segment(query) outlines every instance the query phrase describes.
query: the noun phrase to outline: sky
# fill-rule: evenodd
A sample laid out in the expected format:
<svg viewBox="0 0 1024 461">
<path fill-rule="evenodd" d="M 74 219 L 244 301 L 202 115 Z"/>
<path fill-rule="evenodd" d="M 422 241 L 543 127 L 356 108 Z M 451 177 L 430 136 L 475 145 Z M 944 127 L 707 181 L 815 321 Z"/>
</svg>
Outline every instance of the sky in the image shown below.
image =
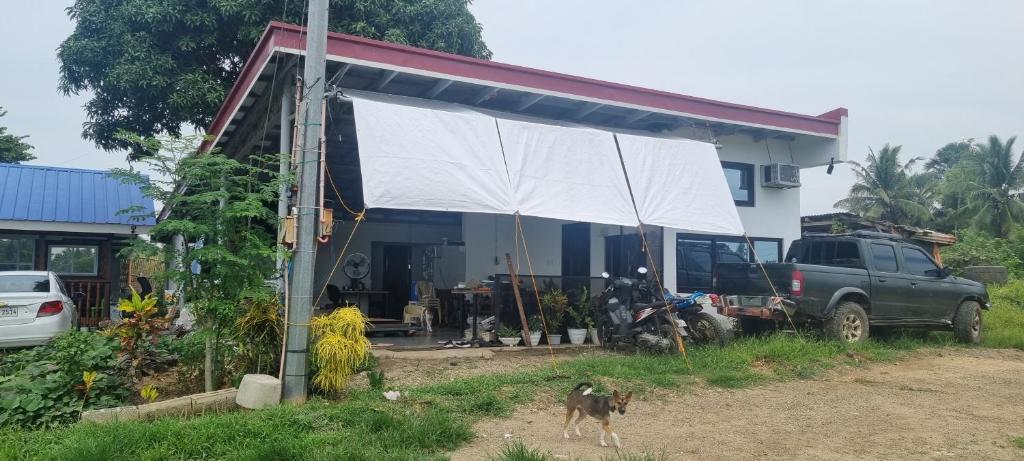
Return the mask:
<svg viewBox="0 0 1024 461">
<path fill-rule="evenodd" d="M 968 138 L 1024 136 L 1024 59 L 1020 52 L 1024 2 L 1016 0 L 957 1 L 921 0 L 800 1 L 794 0 L 633 0 L 475 0 L 471 8 L 497 61 L 742 104 L 815 115 L 843 106 L 849 109 L 849 158 L 858 161 L 887 143 L 903 145 L 904 156 L 930 156 L 945 143 Z M 55 49 L 74 27 L 63 12 L 70 1 L 15 2 L 7 0 L 0 15 L 0 105 L 10 112 L 0 120 L 13 134 L 28 134 L 39 164 L 87 168 L 125 166 L 123 153 L 104 153 L 80 137 L 87 95 L 67 97 L 57 92 L 58 70 Z M 803 214 L 828 212 L 854 181 L 848 168 L 840 165 L 830 177 L 820 168 L 802 171 L 801 206 Z"/>
</svg>

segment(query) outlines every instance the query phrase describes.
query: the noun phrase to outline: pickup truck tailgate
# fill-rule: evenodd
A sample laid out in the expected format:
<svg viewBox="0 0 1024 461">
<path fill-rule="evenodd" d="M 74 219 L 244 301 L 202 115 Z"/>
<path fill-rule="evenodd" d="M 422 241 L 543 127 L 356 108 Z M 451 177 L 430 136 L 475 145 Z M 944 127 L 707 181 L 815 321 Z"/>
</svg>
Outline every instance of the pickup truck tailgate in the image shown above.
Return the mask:
<svg viewBox="0 0 1024 461">
<path fill-rule="evenodd" d="M 792 282 L 792 275 L 796 265 L 787 263 L 772 263 L 764 264 L 764 272 L 756 263 L 722 263 L 717 266 L 717 282 L 715 288 L 718 293 L 726 295 L 773 295 L 772 284 L 779 295 L 785 296 L 789 294 Z M 764 277 L 767 271 L 768 278 Z"/>
</svg>

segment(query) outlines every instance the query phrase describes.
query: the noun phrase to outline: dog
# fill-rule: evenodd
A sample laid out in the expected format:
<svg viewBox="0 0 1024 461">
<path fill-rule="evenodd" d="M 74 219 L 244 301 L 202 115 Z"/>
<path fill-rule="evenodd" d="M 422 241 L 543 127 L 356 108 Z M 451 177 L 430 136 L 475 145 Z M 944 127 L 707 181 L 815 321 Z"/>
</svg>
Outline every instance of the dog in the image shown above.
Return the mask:
<svg viewBox="0 0 1024 461">
<path fill-rule="evenodd" d="M 601 430 L 599 442 L 602 447 L 608 447 L 604 436 L 610 435 L 616 448 L 621 448 L 620 438 L 613 430 L 610 424 L 611 415 L 616 412 L 623 416 L 632 396 L 632 392 L 623 395 L 616 389 L 611 396 L 600 396 L 592 394 L 593 388 L 590 382 L 581 382 L 570 391 L 566 398 L 566 415 L 563 427 L 563 435 L 566 439 L 570 438 L 567 429 L 574 414 L 578 411 L 579 413 L 574 425 L 576 435 L 580 437 L 579 423 L 588 415 L 601 421 Z"/>
</svg>

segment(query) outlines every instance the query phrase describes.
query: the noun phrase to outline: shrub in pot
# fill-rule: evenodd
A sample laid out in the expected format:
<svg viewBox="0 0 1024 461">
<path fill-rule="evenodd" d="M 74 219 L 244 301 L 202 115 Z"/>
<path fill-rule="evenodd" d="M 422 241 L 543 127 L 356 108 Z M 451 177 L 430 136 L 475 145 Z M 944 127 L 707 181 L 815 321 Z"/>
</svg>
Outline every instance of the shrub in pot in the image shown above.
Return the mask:
<svg viewBox="0 0 1024 461">
<path fill-rule="evenodd" d="M 589 314 L 589 293 L 585 286 L 580 294 L 578 302 L 567 309 L 567 331 L 571 345 L 580 345 L 584 343 L 587 335 L 587 325 Z"/>
<path fill-rule="evenodd" d="M 560 289 L 554 288 L 547 291 L 541 298 L 541 302 L 547 325 L 548 343 L 554 345 L 561 344 L 561 332 L 567 313 L 569 306 L 569 300 L 567 295 Z"/>
<path fill-rule="evenodd" d="M 521 341 L 521 332 L 507 326 L 503 326 L 497 330 L 498 339 L 503 344 L 510 347 L 519 345 Z"/>
<path fill-rule="evenodd" d="M 532 316 L 526 320 L 526 324 L 529 328 L 529 345 L 537 345 L 541 340 L 541 335 L 544 334 L 544 323 L 541 319 L 541 316 Z"/>
</svg>

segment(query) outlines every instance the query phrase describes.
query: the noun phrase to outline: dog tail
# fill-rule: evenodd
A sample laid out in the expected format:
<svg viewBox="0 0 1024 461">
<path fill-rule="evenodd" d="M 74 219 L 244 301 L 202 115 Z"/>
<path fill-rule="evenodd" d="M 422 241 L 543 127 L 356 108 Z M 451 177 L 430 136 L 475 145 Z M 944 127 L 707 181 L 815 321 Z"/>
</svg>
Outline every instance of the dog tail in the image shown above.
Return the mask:
<svg viewBox="0 0 1024 461">
<path fill-rule="evenodd" d="M 578 391 L 582 389 L 587 388 L 583 395 L 589 394 L 589 392 L 592 388 L 592 383 L 588 382 L 582 382 L 578 384 L 571 390 L 574 391 Z"/>
</svg>

